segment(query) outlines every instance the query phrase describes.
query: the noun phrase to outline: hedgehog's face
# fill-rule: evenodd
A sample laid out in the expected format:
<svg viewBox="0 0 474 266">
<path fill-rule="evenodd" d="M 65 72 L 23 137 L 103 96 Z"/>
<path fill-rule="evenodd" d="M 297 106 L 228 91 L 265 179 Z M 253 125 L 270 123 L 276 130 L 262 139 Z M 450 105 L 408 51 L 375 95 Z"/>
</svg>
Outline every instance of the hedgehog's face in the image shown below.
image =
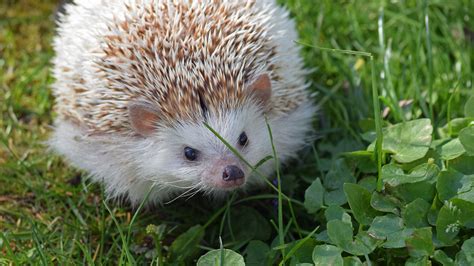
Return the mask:
<svg viewBox="0 0 474 266">
<path fill-rule="evenodd" d="M 237 155 L 226 152 L 219 154 L 218 150 L 225 150 L 220 148 L 216 150 L 209 149 L 209 147 L 203 147 L 204 151 L 210 154 L 215 154 L 216 159 L 210 158 L 205 158 L 207 162 L 200 162 L 207 164 L 207 167 L 201 170 L 200 180 L 203 184 L 212 188 L 225 189 L 230 189 L 241 186 L 245 183 L 246 173 L 243 169 L 247 169 L 243 163 Z M 201 151 L 186 145 L 183 151 L 185 160 L 191 163 L 204 159 L 200 157 L 210 157 L 208 156 L 201 156 Z M 242 151 L 249 142 L 248 137 L 245 131 L 242 131 L 238 138 L 237 143 L 234 147 Z M 184 131 L 182 135 L 187 135 Z"/>
<path fill-rule="evenodd" d="M 265 157 L 272 154 L 271 145 L 262 109 L 255 104 L 251 103 L 238 109 L 225 111 L 218 115 L 210 114 L 205 122 L 180 123 L 168 128 L 159 128 L 158 132 L 147 137 L 147 142 L 153 142 L 146 149 L 145 160 L 139 160 L 141 164 L 139 167 L 144 175 L 153 179 L 156 183 L 176 188 L 189 189 L 189 192 L 199 190 L 210 193 L 217 193 L 250 186 L 257 183 L 262 184 L 264 180 L 252 173 L 252 169 L 246 163 L 254 166 Z M 208 128 L 206 124 L 218 133 L 219 138 Z M 220 138 L 226 141 L 226 145 Z M 232 150 L 227 146 L 231 146 Z"/>
<path fill-rule="evenodd" d="M 199 182 L 204 191 L 213 191 L 230 190 L 250 184 L 263 181 L 251 174 L 251 168 L 246 164 L 255 165 L 262 159 L 271 154 L 271 147 L 263 113 L 257 105 L 251 103 L 241 108 L 223 111 L 220 115 L 210 115 L 205 123 L 219 135 L 214 134 L 204 123 L 193 123 L 177 126 L 172 134 L 175 142 L 172 149 L 177 162 L 177 178 L 188 180 L 192 183 Z"/>
<path fill-rule="evenodd" d="M 182 188 L 195 188 L 207 192 L 214 192 L 227 191 L 257 183 L 264 183 L 262 179 L 252 174 L 250 165 L 254 166 L 265 157 L 272 154 L 270 141 L 261 102 L 250 100 L 241 107 L 228 110 L 223 108 L 217 113 L 208 110 L 205 121 L 197 122 L 181 122 L 171 127 L 153 128 L 146 137 L 156 143 L 157 150 L 141 168 L 145 170 L 146 174 L 153 177 L 159 183 L 171 183 Z M 144 106 L 132 105 L 130 109 L 131 117 L 140 117 L 134 126 L 136 131 L 145 132 L 149 124 L 144 121 L 154 118 Z"/>
</svg>

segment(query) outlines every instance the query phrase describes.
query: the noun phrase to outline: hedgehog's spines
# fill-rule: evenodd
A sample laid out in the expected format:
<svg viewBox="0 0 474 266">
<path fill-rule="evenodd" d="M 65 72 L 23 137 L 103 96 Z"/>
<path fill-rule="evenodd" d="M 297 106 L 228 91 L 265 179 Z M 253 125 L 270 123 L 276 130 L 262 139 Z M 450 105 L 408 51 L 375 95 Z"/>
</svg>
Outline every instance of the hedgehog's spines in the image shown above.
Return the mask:
<svg viewBox="0 0 474 266">
<path fill-rule="evenodd" d="M 180 119 L 201 120 L 202 102 L 206 103 L 207 110 L 216 112 L 240 106 L 248 97 L 244 90 L 255 77 L 263 73 L 269 73 L 273 84 L 273 90 L 270 109 L 273 114 L 286 113 L 293 110 L 307 98 L 303 77 L 306 73 L 298 54 L 298 49 L 291 38 L 297 38 L 288 19 L 288 13 L 274 4 L 273 0 L 251 1 L 196 1 L 133 0 L 106 2 L 95 0 L 90 1 L 78 1 L 77 6 L 68 8 L 70 13 L 60 23 L 59 36 L 55 41 L 55 47 L 58 52 L 55 62 L 56 89 L 57 109 L 61 118 L 78 120 L 95 133 L 130 133 L 126 110 L 127 102 L 133 99 L 145 100 L 156 105 L 163 113 L 163 122 L 170 124 Z M 64 71 L 69 64 L 72 72 Z M 79 80 L 88 80 L 87 85 Z M 71 45 L 71 50 L 63 47 Z M 75 26 L 77 32 L 72 33 Z M 83 64 L 80 60 L 90 63 Z"/>
</svg>

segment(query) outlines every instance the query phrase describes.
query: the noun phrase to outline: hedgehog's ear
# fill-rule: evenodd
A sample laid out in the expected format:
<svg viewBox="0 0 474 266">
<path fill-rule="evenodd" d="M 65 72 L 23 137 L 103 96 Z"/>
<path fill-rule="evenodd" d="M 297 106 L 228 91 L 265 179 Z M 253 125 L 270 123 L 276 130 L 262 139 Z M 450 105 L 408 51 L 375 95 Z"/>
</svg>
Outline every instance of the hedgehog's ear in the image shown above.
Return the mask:
<svg viewBox="0 0 474 266">
<path fill-rule="evenodd" d="M 258 100 L 264 105 L 266 105 L 270 99 L 272 93 L 271 82 L 270 78 L 268 74 L 263 74 L 259 76 L 258 76 L 256 80 L 252 83 L 251 84 L 249 88 L 254 97 Z"/>
<path fill-rule="evenodd" d="M 131 102 L 128 106 L 128 110 L 130 122 L 133 130 L 137 133 L 143 136 L 149 136 L 155 131 L 155 126 L 159 119 L 159 112 L 157 108 L 150 104 L 145 102 Z"/>
</svg>

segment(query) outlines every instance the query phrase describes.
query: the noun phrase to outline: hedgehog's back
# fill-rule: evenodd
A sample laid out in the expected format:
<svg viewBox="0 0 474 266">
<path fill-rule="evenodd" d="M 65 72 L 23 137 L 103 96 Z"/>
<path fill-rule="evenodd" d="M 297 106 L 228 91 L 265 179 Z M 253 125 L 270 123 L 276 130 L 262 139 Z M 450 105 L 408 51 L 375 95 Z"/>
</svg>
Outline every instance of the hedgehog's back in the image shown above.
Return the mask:
<svg viewBox="0 0 474 266">
<path fill-rule="evenodd" d="M 67 14 L 60 23 L 58 36 L 55 40 L 56 57 L 54 61 L 54 74 L 57 80 L 54 86 L 57 103 L 56 108 L 60 118 L 72 121 L 85 127 L 92 132 L 129 132 L 127 105 L 131 99 L 140 99 L 156 104 L 166 120 L 195 119 L 203 100 L 211 111 L 217 112 L 223 108 L 232 108 L 240 105 L 246 100 L 245 85 L 259 73 L 270 73 L 273 85 L 272 108 L 275 113 L 291 111 L 307 98 L 303 76 L 304 72 L 298 49 L 293 42 L 296 38 L 293 25 L 285 12 L 272 1 L 173 1 L 95 1 L 84 1 L 66 8 Z"/>
</svg>

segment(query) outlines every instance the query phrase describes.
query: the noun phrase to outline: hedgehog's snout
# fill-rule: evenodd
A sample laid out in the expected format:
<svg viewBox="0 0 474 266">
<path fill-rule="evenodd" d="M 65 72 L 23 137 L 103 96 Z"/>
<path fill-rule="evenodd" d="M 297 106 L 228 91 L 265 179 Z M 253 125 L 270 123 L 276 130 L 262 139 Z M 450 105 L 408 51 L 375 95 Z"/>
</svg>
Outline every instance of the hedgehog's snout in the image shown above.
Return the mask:
<svg viewBox="0 0 474 266">
<path fill-rule="evenodd" d="M 202 174 L 202 181 L 210 187 L 220 190 L 231 190 L 240 187 L 245 184 L 246 180 L 246 169 L 238 162 L 237 158 L 229 157 L 218 159 L 210 164 Z"/>
<path fill-rule="evenodd" d="M 222 177 L 224 181 L 235 181 L 243 179 L 245 176 L 244 172 L 237 166 L 235 165 L 229 165 L 224 168 L 223 175 Z"/>
</svg>

